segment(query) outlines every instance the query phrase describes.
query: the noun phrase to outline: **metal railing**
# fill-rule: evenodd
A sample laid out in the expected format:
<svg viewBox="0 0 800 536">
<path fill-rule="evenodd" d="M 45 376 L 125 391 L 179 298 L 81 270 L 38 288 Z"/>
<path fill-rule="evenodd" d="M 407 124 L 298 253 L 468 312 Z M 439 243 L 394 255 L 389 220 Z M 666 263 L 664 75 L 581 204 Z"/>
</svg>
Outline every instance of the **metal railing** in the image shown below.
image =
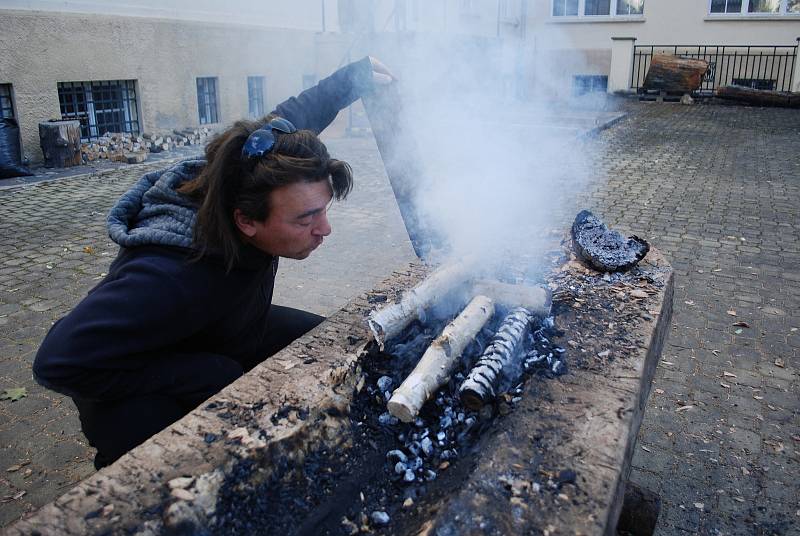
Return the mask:
<svg viewBox="0 0 800 536">
<path fill-rule="evenodd" d="M 798 46 L 754 45 L 733 46 L 729 45 L 645 45 L 634 47 L 631 88 L 640 93 L 653 55 L 664 54 L 708 61 L 709 67 L 698 90 L 694 92 L 695 96 L 711 96 L 716 88 L 731 84 L 743 85 L 759 89 L 766 89 L 780 91 L 790 91 Z"/>
</svg>

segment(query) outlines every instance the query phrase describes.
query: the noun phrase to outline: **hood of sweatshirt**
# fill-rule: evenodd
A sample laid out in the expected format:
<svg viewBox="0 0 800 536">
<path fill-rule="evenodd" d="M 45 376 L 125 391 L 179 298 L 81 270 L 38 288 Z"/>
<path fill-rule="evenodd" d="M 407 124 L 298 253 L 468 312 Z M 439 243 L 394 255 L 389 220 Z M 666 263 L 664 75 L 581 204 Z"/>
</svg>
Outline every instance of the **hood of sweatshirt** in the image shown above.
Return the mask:
<svg viewBox="0 0 800 536">
<path fill-rule="evenodd" d="M 193 234 L 198 205 L 175 190 L 184 182 L 195 179 L 207 162 L 202 158 L 194 158 L 181 161 L 167 168 L 146 174 L 115 203 L 108 216 L 107 225 L 110 238 L 120 246 L 127 247 L 150 245 L 159 245 L 192 248 Z"/>
</svg>

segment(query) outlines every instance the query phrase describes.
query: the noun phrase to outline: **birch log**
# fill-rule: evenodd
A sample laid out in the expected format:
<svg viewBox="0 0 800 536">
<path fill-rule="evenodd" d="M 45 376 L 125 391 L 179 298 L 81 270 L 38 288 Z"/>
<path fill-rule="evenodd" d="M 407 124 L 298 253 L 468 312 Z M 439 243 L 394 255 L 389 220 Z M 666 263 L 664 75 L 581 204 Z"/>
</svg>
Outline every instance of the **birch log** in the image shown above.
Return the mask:
<svg viewBox="0 0 800 536">
<path fill-rule="evenodd" d="M 448 381 L 464 349 L 474 338 L 494 313 L 494 302 L 486 296 L 476 296 L 458 316 L 444 328 L 441 335 L 433 341 L 411 373 L 393 394 L 387 405 L 390 414 L 405 422 L 410 422 L 415 418 L 421 408 L 437 389 Z"/>
<path fill-rule="evenodd" d="M 459 389 L 459 395 L 464 406 L 472 410 L 480 409 L 484 404 L 494 399 L 504 370 L 508 371 L 512 369 L 514 360 L 520 357 L 520 346 L 529 330 L 533 316 L 527 309 L 520 307 L 512 310 L 506 316 L 489 344 Z"/>
<path fill-rule="evenodd" d="M 384 347 L 385 342 L 401 333 L 410 323 L 419 317 L 420 312 L 435 303 L 460 284 L 468 283 L 469 277 L 469 272 L 466 265 L 462 263 L 457 263 L 441 267 L 418 285 L 404 294 L 400 302 L 371 313 L 367 321 L 372 332 L 380 347 Z"/>
<path fill-rule="evenodd" d="M 472 290 L 474 295 L 485 295 L 491 298 L 495 303 L 500 304 L 507 308 L 523 307 L 535 316 L 546 317 L 550 315 L 550 311 L 552 299 L 552 293 L 548 288 L 537 285 L 518 285 L 486 280 L 479 280 L 474 283 Z"/>
</svg>

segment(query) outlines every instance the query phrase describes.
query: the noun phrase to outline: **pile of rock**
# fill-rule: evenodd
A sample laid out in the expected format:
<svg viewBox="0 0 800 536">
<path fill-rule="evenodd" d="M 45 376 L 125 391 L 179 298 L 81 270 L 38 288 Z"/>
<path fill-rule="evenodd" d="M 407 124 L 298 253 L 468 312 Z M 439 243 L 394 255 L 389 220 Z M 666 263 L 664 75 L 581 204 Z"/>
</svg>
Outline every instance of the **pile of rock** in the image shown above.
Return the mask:
<svg viewBox="0 0 800 536">
<path fill-rule="evenodd" d="M 105 159 L 116 162 L 139 163 L 146 160 L 148 153 L 158 153 L 189 145 L 204 145 L 211 132 L 207 127 L 194 129 L 190 128 L 165 132 L 146 133 L 139 135 L 128 133 L 106 133 L 102 137 L 81 144 L 82 159 L 84 163 Z"/>
</svg>

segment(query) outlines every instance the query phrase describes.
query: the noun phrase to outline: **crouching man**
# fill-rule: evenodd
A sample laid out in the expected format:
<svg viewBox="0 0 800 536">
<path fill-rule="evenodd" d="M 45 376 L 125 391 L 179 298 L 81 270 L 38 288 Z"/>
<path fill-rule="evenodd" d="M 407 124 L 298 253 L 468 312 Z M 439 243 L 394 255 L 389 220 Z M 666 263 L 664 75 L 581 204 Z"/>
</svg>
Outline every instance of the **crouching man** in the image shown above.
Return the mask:
<svg viewBox="0 0 800 536">
<path fill-rule="evenodd" d="M 42 343 L 33 366 L 34 377 L 41 385 L 72 397 L 78 409 L 84 434 L 96 450 L 95 467 L 100 469 L 177 420 L 232 381 L 324 320 L 311 313 L 270 304 L 279 258 L 305 259 L 332 232 L 326 212 L 332 199 L 343 200 L 353 187 L 350 165 L 330 157 L 318 134 L 345 108 L 376 84 L 392 81 L 384 66 L 370 57 L 344 67 L 309 90 L 280 104 L 272 114 L 259 121 L 240 121 L 213 139 L 206 148 L 205 158 L 185 160 L 169 168 L 144 175 L 113 207 L 108 218 L 109 236 L 122 247 L 105 277 L 69 314 L 54 325 Z"/>
</svg>

